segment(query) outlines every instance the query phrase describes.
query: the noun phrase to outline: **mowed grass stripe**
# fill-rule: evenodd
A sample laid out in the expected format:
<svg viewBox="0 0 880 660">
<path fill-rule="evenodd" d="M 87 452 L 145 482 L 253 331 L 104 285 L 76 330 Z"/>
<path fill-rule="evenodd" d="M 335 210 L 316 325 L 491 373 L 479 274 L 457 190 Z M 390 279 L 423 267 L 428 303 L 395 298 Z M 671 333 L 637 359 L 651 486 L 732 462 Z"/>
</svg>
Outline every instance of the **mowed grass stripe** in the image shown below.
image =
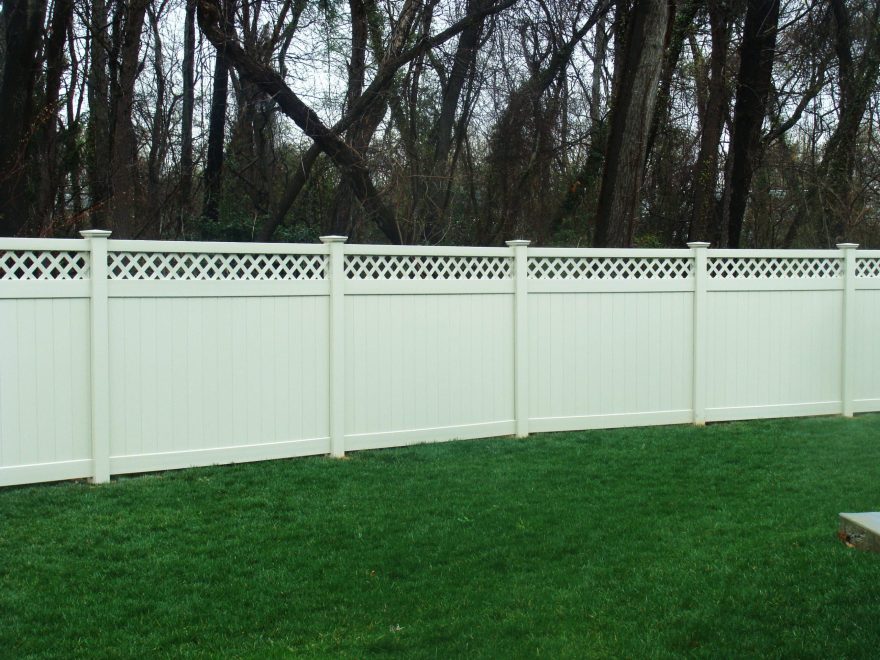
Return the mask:
<svg viewBox="0 0 880 660">
<path fill-rule="evenodd" d="M 405 655 L 414 657 L 647 656 L 870 656 L 880 645 L 880 556 L 848 550 L 835 537 L 839 511 L 880 510 L 880 414 L 849 419 L 823 418 L 583 432 L 427 445 L 352 454 L 348 460 L 311 458 L 197 469 L 119 479 L 103 487 L 73 483 L 0 490 L 0 657 L 38 657 L 163 655 L 248 657 Z"/>
</svg>

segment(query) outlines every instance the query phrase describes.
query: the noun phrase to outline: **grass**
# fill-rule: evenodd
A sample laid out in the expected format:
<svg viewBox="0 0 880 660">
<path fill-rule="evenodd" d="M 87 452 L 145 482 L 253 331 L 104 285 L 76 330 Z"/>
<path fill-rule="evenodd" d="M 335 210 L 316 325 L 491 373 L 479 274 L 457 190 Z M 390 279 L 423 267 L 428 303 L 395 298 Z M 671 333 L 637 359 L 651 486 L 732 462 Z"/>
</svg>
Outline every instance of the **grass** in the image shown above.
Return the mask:
<svg viewBox="0 0 880 660">
<path fill-rule="evenodd" d="M 0 656 L 39 657 L 164 655 L 249 657 L 405 655 L 415 657 L 765 656 L 872 657 L 880 646 L 880 556 L 847 549 L 835 537 L 839 511 L 880 510 L 880 414 L 851 419 L 825 418 L 585 432 L 429 445 L 354 454 L 346 461 L 316 458 L 198 469 L 120 479 L 102 487 L 73 483 L 0 490 Z"/>
</svg>

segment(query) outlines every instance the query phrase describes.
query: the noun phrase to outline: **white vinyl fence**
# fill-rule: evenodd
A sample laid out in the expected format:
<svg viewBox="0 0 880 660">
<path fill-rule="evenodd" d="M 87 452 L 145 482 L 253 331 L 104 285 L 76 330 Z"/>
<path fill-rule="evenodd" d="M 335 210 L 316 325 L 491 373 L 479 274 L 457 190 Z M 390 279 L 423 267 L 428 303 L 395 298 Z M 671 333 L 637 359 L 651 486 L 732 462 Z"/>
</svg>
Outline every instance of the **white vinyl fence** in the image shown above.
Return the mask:
<svg viewBox="0 0 880 660">
<path fill-rule="evenodd" d="M 710 250 L 705 243 L 683 250 L 536 249 L 512 240 L 507 248 L 348 246 L 340 237 L 325 237 L 323 245 L 239 244 L 108 240 L 109 232 L 89 231 L 83 240 L 0 239 L 0 485 L 89 477 L 101 483 L 118 474 L 396 446 L 424 442 L 549 431 L 871 411 L 880 410 L 880 252 L 857 251 L 851 244 L 832 251 Z"/>
</svg>

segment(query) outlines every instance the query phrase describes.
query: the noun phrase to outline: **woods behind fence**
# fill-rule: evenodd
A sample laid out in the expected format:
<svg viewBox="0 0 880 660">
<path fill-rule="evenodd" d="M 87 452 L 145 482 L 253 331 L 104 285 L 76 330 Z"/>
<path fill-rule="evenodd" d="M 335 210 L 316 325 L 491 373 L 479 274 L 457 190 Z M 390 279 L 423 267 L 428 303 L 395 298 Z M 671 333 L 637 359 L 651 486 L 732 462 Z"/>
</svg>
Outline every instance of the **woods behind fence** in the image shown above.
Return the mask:
<svg viewBox="0 0 880 660">
<path fill-rule="evenodd" d="M 511 235 L 527 235 L 543 245 L 683 247 L 686 241 L 707 240 L 722 248 L 832 247 L 841 240 L 880 245 L 880 0 L 305 0 L 3 0 L 0 14 L 0 236 L 71 237 L 87 226 L 112 229 L 116 238 L 312 242 L 321 234 L 344 233 L 357 242 L 499 245 Z"/>
</svg>

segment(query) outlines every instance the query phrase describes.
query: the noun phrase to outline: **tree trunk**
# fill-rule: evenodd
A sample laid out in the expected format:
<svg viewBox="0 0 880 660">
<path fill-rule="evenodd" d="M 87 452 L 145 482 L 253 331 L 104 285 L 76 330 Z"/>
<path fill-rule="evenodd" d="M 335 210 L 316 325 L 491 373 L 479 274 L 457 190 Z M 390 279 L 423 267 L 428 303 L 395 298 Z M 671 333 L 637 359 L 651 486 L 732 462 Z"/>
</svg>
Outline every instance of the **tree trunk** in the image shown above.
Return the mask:
<svg viewBox="0 0 880 660">
<path fill-rule="evenodd" d="M 602 115 L 602 88 L 603 68 L 606 56 L 608 41 L 605 16 L 602 15 L 596 25 L 592 63 L 591 94 L 589 106 L 590 120 L 590 142 L 585 160 L 552 217 L 548 227 L 548 233 L 552 234 L 560 230 L 567 219 L 574 214 L 585 194 L 594 194 L 602 169 L 607 132 L 606 122 Z"/>
<path fill-rule="evenodd" d="M 74 9 L 72 0 L 56 0 L 53 9 L 50 31 L 46 39 L 45 53 L 46 65 L 44 107 L 45 119 L 42 124 L 40 137 L 42 173 L 39 177 L 38 196 L 35 215 L 33 223 L 38 232 L 51 234 L 55 207 L 61 180 L 57 114 L 59 109 L 60 87 L 65 66 L 64 53 L 68 31 L 72 23 Z"/>
<path fill-rule="evenodd" d="M 709 70 L 708 96 L 702 122 L 700 148 L 694 172 L 694 203 L 689 240 L 711 241 L 717 245 L 721 236 L 721 229 L 717 211 L 716 195 L 718 174 L 718 155 L 724 118 L 727 113 L 728 102 L 725 70 L 730 36 L 730 17 L 724 5 L 724 0 L 713 0 L 708 6 L 712 38 L 712 47 Z"/>
<path fill-rule="evenodd" d="M 221 191 L 225 140 L 225 128 L 228 98 L 229 63 L 225 53 L 225 42 L 216 44 L 217 50 L 215 61 L 209 121 L 206 164 L 204 170 L 204 198 L 202 215 L 205 219 L 216 222 L 219 218 L 219 199 Z M 222 0 L 224 32 L 232 32 L 234 6 L 231 0 Z"/>
<path fill-rule="evenodd" d="M 448 179 L 447 170 L 450 153 L 452 149 L 456 115 L 463 90 L 476 61 L 480 39 L 483 31 L 484 21 L 479 21 L 468 27 L 460 34 L 454 57 L 453 65 L 443 89 L 439 115 L 433 127 L 430 138 L 434 145 L 433 153 L 426 169 L 427 175 L 420 179 L 426 183 L 420 187 L 420 199 L 416 199 L 416 216 L 420 216 L 423 232 L 422 238 L 427 243 L 437 243 L 442 233 L 442 222 L 445 211 L 445 185 Z M 481 4 L 481 0 L 468 0 L 467 11 L 471 12 Z"/>
<path fill-rule="evenodd" d="M 194 0 L 188 0 L 185 15 L 182 71 L 183 81 L 181 116 L 180 204 L 179 213 L 175 234 L 179 237 L 183 234 L 185 222 L 192 212 L 193 150 L 193 127 L 195 84 L 195 7 Z"/>
<path fill-rule="evenodd" d="M 345 104 L 347 110 L 363 92 L 365 78 L 366 58 L 368 39 L 368 9 L 366 0 L 349 0 L 351 24 L 351 48 L 348 66 L 348 80 Z M 355 231 L 357 208 L 357 201 L 348 182 L 342 179 L 337 186 L 333 205 L 330 216 L 330 230 L 332 234 L 352 236 Z M 355 142 L 357 127 L 347 130 L 346 139 L 364 158 L 367 145 L 359 141 Z"/>
<path fill-rule="evenodd" d="M 142 237 L 144 228 L 149 229 L 149 235 L 159 237 L 163 232 L 163 211 L 166 205 L 163 197 L 161 172 L 168 146 L 168 135 L 165 104 L 166 100 L 166 84 L 161 34 L 159 28 L 159 16 L 151 9 L 148 13 L 153 38 L 155 93 L 154 110 L 151 125 L 149 151 L 147 166 L 147 192 L 144 209 L 149 209 L 148 216 L 149 227 L 143 225 L 137 235 Z"/>
<path fill-rule="evenodd" d="M 2 68 L 2 86 L 0 90 L 0 187 L 0 235 L 13 235 L 28 223 L 33 207 L 32 182 L 28 170 L 31 135 L 40 120 L 34 98 L 36 84 L 41 73 L 39 57 L 42 30 L 46 9 L 45 0 L 13 0 L 4 3 L 3 10 L 5 17 L 5 58 Z"/>
<path fill-rule="evenodd" d="M 753 174 L 759 154 L 761 130 L 766 112 L 766 104 L 770 86 L 775 51 L 779 10 L 779 0 L 749 0 L 746 13 L 743 37 L 740 53 L 740 67 L 738 75 L 730 151 L 732 160 L 729 190 L 726 195 L 725 212 L 729 246 L 735 248 L 740 246 L 744 217 Z"/>
<path fill-rule="evenodd" d="M 843 0 L 830 0 L 835 27 L 835 51 L 837 56 L 839 88 L 838 124 L 827 142 L 819 169 L 820 180 L 826 184 L 820 203 L 834 243 L 851 240 L 851 221 L 854 210 L 851 203 L 856 151 L 859 129 L 872 93 L 876 90 L 880 68 L 880 2 L 875 4 L 873 14 L 867 20 L 873 27 L 860 58 L 854 61 L 852 26 L 848 8 Z"/>
<path fill-rule="evenodd" d="M 648 131 L 652 120 L 663 51 L 663 43 L 668 14 L 668 3 L 664 0 L 636 0 L 629 17 L 619 72 L 619 79 L 613 96 L 609 134 L 598 203 L 594 245 L 619 247 L 631 244 L 635 222 L 639 212 Z"/>
<path fill-rule="evenodd" d="M 607 51 L 608 39 L 606 28 L 606 18 L 604 14 L 599 17 L 596 25 L 594 39 L 594 50 L 591 62 L 592 66 L 591 81 L 591 94 L 589 102 L 589 111 L 591 123 L 591 129 L 595 130 L 601 122 L 603 69 Z"/>
<path fill-rule="evenodd" d="M 87 142 L 88 146 L 87 175 L 91 210 L 90 217 L 92 227 L 105 229 L 109 226 L 107 208 L 110 192 L 110 110 L 108 69 L 109 59 L 109 50 L 108 16 L 106 0 L 92 0 L 90 29 L 90 60 L 88 76 L 88 102 L 89 114 Z"/>
<path fill-rule="evenodd" d="M 119 48 L 118 77 L 111 89 L 113 120 L 110 181 L 111 187 L 111 227 L 118 237 L 131 237 L 135 235 L 143 200 L 138 163 L 137 142 L 133 120 L 135 83 L 139 70 L 139 59 L 141 39 L 149 0 L 131 0 L 125 11 L 122 39 Z"/>
<path fill-rule="evenodd" d="M 692 30 L 694 21 L 702 2 L 695 0 L 688 0 L 683 6 L 676 8 L 675 3 L 670 0 L 670 13 L 669 20 L 672 27 L 667 29 L 668 34 L 655 109 L 648 134 L 646 152 L 646 161 L 651 157 L 660 126 L 667 121 L 670 109 L 672 83 L 688 33 Z"/>
</svg>

